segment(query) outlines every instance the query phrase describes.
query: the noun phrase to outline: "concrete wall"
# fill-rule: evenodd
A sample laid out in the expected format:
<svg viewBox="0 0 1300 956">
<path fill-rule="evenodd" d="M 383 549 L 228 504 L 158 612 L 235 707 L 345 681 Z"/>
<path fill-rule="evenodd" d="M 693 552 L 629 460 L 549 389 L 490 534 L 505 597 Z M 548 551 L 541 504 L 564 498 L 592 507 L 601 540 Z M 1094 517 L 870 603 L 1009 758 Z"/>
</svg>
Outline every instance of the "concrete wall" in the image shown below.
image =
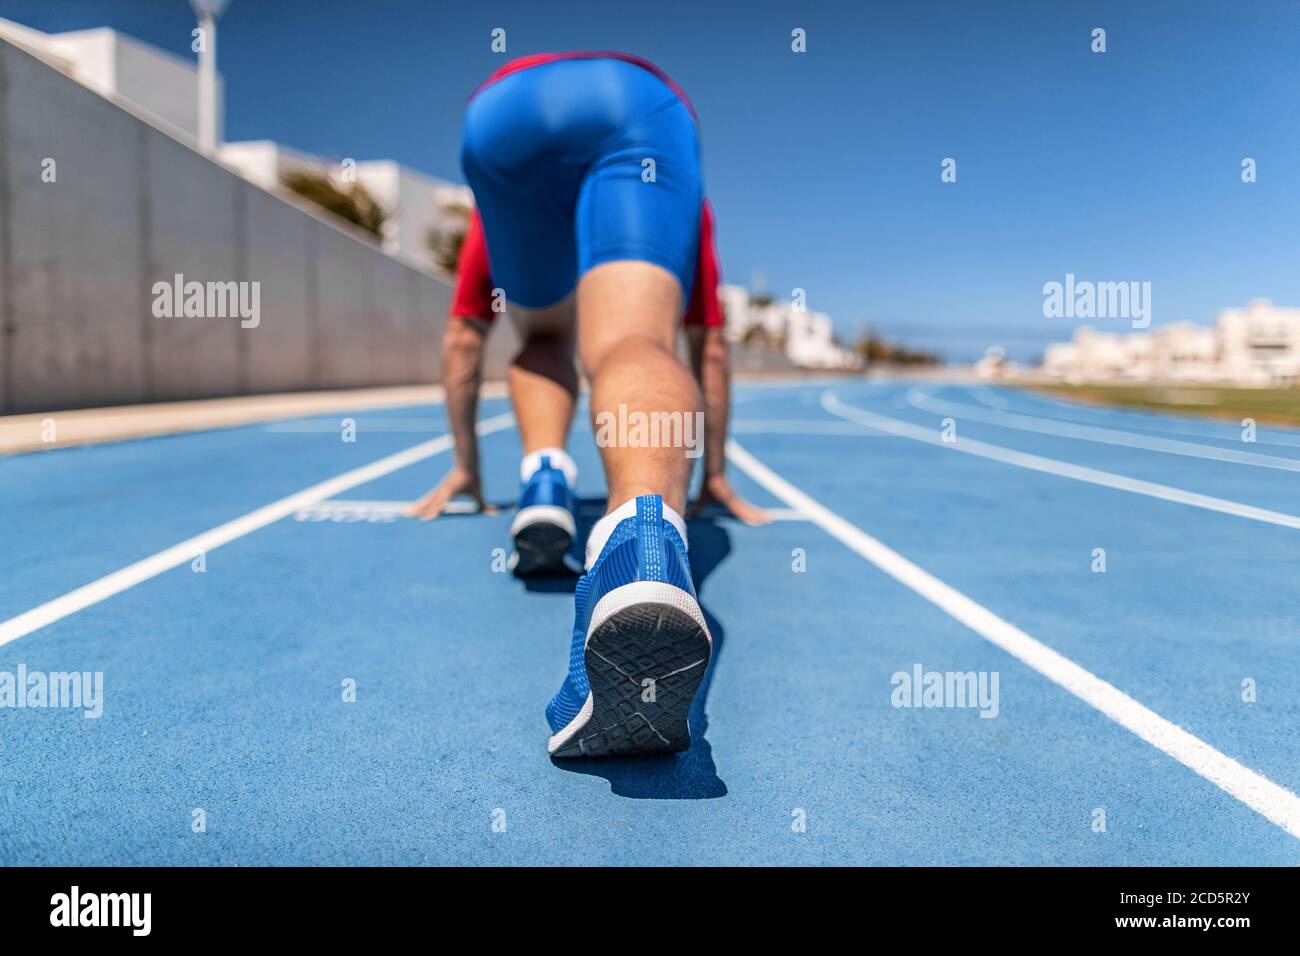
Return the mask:
<svg viewBox="0 0 1300 956">
<path fill-rule="evenodd" d="M 282 391 L 437 381 L 440 340 L 451 292 L 448 283 L 383 255 L 361 232 L 260 189 L 184 144 L 6 42 L 0 41 L 0 413 Z M 238 318 L 161 318 L 153 316 L 154 284 L 180 273 L 190 282 L 260 282 L 260 325 L 243 329 Z M 500 378 L 517 341 L 507 323 L 499 323 L 488 346 L 487 376 Z M 42 181 L 43 160 L 55 161 L 56 181 Z"/>
</svg>

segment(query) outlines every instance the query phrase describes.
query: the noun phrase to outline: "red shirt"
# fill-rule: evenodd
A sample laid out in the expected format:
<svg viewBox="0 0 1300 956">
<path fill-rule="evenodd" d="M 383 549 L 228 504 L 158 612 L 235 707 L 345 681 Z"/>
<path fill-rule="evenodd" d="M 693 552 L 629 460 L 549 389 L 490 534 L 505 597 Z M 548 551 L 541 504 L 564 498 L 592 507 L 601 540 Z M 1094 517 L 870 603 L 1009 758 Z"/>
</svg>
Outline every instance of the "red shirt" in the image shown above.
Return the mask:
<svg viewBox="0 0 1300 956">
<path fill-rule="evenodd" d="M 480 319 L 490 322 L 495 316 L 492 307 L 494 285 L 492 280 L 481 220 L 478 211 L 473 210 L 458 262 L 456 283 L 450 310 L 451 316 Z M 711 204 L 705 199 L 701 207 L 699 247 L 694 285 L 684 317 L 684 325 L 714 327 L 723 326 L 723 315 L 717 289 L 721 280 L 719 263 L 714 242 L 714 219 Z"/>
</svg>

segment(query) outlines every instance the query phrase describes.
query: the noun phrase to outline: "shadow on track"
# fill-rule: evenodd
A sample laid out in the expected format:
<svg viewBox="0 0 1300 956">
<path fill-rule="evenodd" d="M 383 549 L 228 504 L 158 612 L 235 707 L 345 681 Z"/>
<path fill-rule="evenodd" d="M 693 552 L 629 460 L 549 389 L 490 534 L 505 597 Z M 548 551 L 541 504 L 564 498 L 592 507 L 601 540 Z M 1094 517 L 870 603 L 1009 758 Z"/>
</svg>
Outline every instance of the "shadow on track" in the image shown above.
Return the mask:
<svg viewBox="0 0 1300 956">
<path fill-rule="evenodd" d="M 689 717 L 692 740 L 691 748 L 681 753 L 648 756 L 551 760 L 556 768 L 571 772 L 602 777 L 608 780 L 613 794 L 634 799 L 715 799 L 727 795 L 727 786 L 718 776 L 707 736 L 708 722 L 706 708 L 708 693 L 725 641 L 725 629 L 704 604 L 703 586 L 707 578 L 731 551 L 730 536 L 724 526 L 711 518 L 688 521 L 689 553 L 695 585 L 712 639 L 712 650 L 709 668 L 696 694 Z M 570 578 L 567 590 L 572 591 L 575 582 Z M 537 589 L 562 590 L 558 586 Z"/>
</svg>

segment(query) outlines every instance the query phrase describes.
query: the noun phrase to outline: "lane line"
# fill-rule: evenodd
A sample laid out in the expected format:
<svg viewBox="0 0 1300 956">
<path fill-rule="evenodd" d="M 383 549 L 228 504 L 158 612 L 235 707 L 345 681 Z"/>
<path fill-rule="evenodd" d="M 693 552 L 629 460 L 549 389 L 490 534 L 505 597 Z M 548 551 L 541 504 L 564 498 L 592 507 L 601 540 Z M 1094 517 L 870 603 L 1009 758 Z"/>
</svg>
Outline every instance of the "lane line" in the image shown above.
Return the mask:
<svg viewBox="0 0 1300 956">
<path fill-rule="evenodd" d="M 1027 469 L 1145 496 L 1288 528 L 1300 531 L 1300 517 L 1173 487 L 1018 451 L 968 438 L 959 438 L 954 442 L 944 442 L 938 433 L 923 427 L 863 410 L 840 401 L 829 390 L 822 394 L 822 406 L 833 415 L 870 426 L 885 432 L 910 438 L 950 450 L 972 455 Z"/>
<path fill-rule="evenodd" d="M 795 509 L 787 508 L 778 508 L 764 507 L 763 510 L 772 522 L 797 522 L 811 520 L 806 516 Z M 697 512 L 696 516 L 702 519 L 725 518 L 732 518 L 730 512 L 719 506 L 711 505 Z"/>
<path fill-rule="evenodd" d="M 804 435 L 818 434 L 839 435 L 857 435 L 863 437 L 883 437 L 869 428 L 852 422 L 842 422 L 794 419 L 752 419 L 731 422 L 729 429 L 730 433 L 757 434 L 781 434 Z"/>
<path fill-rule="evenodd" d="M 1005 398 L 997 395 L 987 388 L 970 389 L 972 395 L 982 404 L 988 407 L 996 409 L 1000 411 L 1007 411 L 1010 405 Z"/>
<path fill-rule="evenodd" d="M 370 418 L 359 416 L 301 419 L 269 423 L 264 426 L 265 431 L 273 433 L 338 433 L 343 430 L 343 421 L 350 421 L 357 434 L 420 432 L 424 433 L 445 431 L 447 424 L 446 415 L 439 417 L 383 418 Z"/>
<path fill-rule="evenodd" d="M 1245 766 L 1165 718 L 932 575 L 796 488 L 732 440 L 726 445 L 729 460 L 769 491 L 862 557 L 975 632 L 1185 766 L 1300 840 L 1300 797 Z"/>
<path fill-rule="evenodd" d="M 310 523 L 329 521 L 377 521 L 407 519 L 406 511 L 414 502 L 410 501 L 384 500 L 332 499 L 306 506 L 294 511 L 294 521 Z M 443 514 L 476 514 L 480 510 L 475 502 L 455 498 L 444 507 Z"/>
<path fill-rule="evenodd" d="M 206 553 L 328 498 L 451 449 L 453 445 L 452 436 L 444 435 L 388 456 L 305 489 L 188 539 L 16 616 L 0 624 L 0 647 L 7 644 Z M 515 419 L 507 413 L 481 421 L 477 427 L 478 434 L 484 435 L 509 427 Z"/>
<path fill-rule="evenodd" d="M 1073 418 L 1052 417 L 1046 414 L 1033 416 L 1055 421 L 1069 421 L 1082 424 L 1088 423 L 1078 417 L 1091 415 L 1093 419 L 1126 419 L 1125 426 L 1163 434 L 1222 441 L 1240 441 L 1240 427 L 1216 418 L 1196 420 L 1160 418 L 1159 409 L 1145 409 L 1135 406 L 1088 404 L 1077 401 L 1051 398 L 1023 387 L 1011 386 L 1020 397 L 1056 415 L 1073 414 Z M 1295 448 L 1300 447 L 1300 435 L 1279 430 L 1280 425 L 1257 427 L 1255 444 Z M 1201 426 L 1200 431 L 1177 427 L 1182 425 Z M 1230 434 L 1214 434 L 1216 428 L 1227 430 Z M 1179 411 L 1171 408 L 1168 415 L 1176 415 Z"/>
<path fill-rule="evenodd" d="M 970 405 L 939 399 L 913 387 L 908 393 L 908 404 L 915 408 L 940 414 L 959 415 L 967 419 L 987 423 L 999 427 L 1149 451 L 1296 472 L 1300 472 L 1300 460 L 1222 448 L 1139 434 L 1084 424 L 1063 422 L 1005 411 L 992 412 Z"/>
</svg>

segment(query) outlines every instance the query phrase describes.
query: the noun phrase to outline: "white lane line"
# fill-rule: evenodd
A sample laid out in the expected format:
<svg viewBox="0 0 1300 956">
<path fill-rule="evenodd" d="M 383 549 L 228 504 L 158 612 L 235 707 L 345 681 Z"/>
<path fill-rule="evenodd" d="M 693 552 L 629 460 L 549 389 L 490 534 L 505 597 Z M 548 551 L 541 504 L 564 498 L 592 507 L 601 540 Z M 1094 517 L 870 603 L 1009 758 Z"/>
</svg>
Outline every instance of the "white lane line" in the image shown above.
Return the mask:
<svg viewBox="0 0 1300 956">
<path fill-rule="evenodd" d="M 971 390 L 971 394 L 982 404 L 1000 411 L 1007 411 L 1009 404 L 1006 399 L 994 393 L 989 388 L 982 388 Z"/>
<path fill-rule="evenodd" d="M 846 404 L 827 391 L 822 394 L 822 405 L 829 413 L 893 434 L 907 437 L 947 449 L 1061 477 L 1275 525 L 1300 530 L 1300 517 L 1160 484 L 1018 451 L 962 437 L 953 442 L 944 442 L 938 433 L 923 427 L 863 410 Z"/>
<path fill-rule="evenodd" d="M 756 419 L 733 421 L 728 430 L 733 433 L 754 434 L 782 434 L 805 435 L 818 434 L 841 435 L 857 435 L 863 437 L 882 437 L 870 429 L 852 422 L 835 422 L 794 419 Z"/>
<path fill-rule="evenodd" d="M 784 508 L 774 508 L 764 507 L 764 511 L 770 520 L 775 522 L 788 521 L 806 521 L 811 520 L 796 509 Z M 719 506 L 711 505 L 698 512 L 695 516 L 704 519 L 727 518 L 732 517 L 729 511 Z"/>
<path fill-rule="evenodd" d="M 453 442 L 452 436 L 440 436 L 307 488 L 177 544 L 3 622 L 0 626 L 0 647 L 9 643 L 219 547 L 330 497 L 451 449 Z M 509 427 L 513 422 L 513 415 L 503 414 L 481 421 L 476 428 L 482 436 Z"/>
<path fill-rule="evenodd" d="M 765 512 L 772 521 L 811 521 L 810 517 L 797 509 L 791 508 L 784 509 L 776 508 L 764 508 Z"/>
<path fill-rule="evenodd" d="M 299 419 L 269 423 L 264 426 L 265 431 L 275 433 L 339 433 L 345 427 L 344 423 L 350 423 L 358 434 L 421 432 L 443 432 L 447 426 L 446 416 L 438 418 L 421 417 L 401 418 L 373 418 L 354 416 Z"/>
<path fill-rule="evenodd" d="M 1294 836 L 1300 839 L 1300 797 L 1234 760 L 972 600 L 800 491 L 752 456 L 733 440 L 727 443 L 728 459 L 762 486 L 871 563 L 981 636 L 1098 710 L 1135 735 L 1175 759 Z"/>
<path fill-rule="evenodd" d="M 334 499 L 320 502 L 300 508 L 293 513 L 294 520 L 301 522 L 316 522 L 329 521 L 342 522 L 357 521 L 384 522 L 406 517 L 406 511 L 415 502 L 409 501 L 385 500 Z M 443 514 L 468 514 L 477 513 L 479 509 L 475 502 L 457 499 L 448 503 L 444 509 Z"/>
<path fill-rule="evenodd" d="M 939 399 L 914 388 L 908 392 L 908 403 L 917 409 L 961 417 L 1006 428 L 1162 453 L 1296 472 L 1300 472 L 1300 460 L 1209 446 L 1088 425 L 1055 421 L 1006 411 L 993 412 L 970 405 Z"/>
<path fill-rule="evenodd" d="M 311 524 L 330 522 L 343 524 L 360 523 L 385 524 L 406 518 L 407 509 L 416 502 L 406 501 L 363 501 L 359 498 L 334 498 L 333 501 L 321 501 L 294 511 L 294 521 Z M 762 510 L 775 522 L 806 522 L 808 516 L 787 507 L 768 507 Z M 478 515 L 478 506 L 473 501 L 462 501 L 458 498 L 448 503 L 443 515 Z M 598 518 L 605 513 L 599 503 L 581 502 L 577 510 L 587 518 Z M 721 507 L 710 506 L 698 512 L 701 518 L 731 518 L 731 513 Z"/>
<path fill-rule="evenodd" d="M 321 501 L 302 507 L 295 511 L 294 518 L 299 521 L 310 520 L 319 516 L 352 515 L 360 517 L 402 515 L 410 505 L 410 501 L 385 500 L 333 499 Z M 470 502 L 453 501 L 448 504 L 464 504 L 473 506 Z"/>
<path fill-rule="evenodd" d="M 1197 426 L 1201 430 L 1190 430 L 1180 427 L 1171 427 L 1172 421 L 1154 418 L 1160 413 L 1155 410 L 1145 412 L 1138 408 L 1115 405 L 1090 405 L 1075 401 L 1052 399 L 1026 388 L 1018 388 L 1019 396 L 1045 408 L 1057 416 L 1070 412 L 1076 417 L 1066 418 L 1034 415 L 1054 421 L 1068 421 L 1085 424 L 1078 416 L 1083 415 L 1108 420 L 1125 419 L 1128 426 L 1162 434 L 1223 441 L 1240 441 L 1240 426 L 1226 423 L 1221 419 L 1205 419 L 1199 422 L 1174 421 L 1186 425 Z M 1257 428 L 1255 444 L 1300 448 L 1300 434 L 1283 432 L 1275 428 Z M 1170 413 L 1176 414 L 1178 410 L 1170 408 Z"/>
</svg>

